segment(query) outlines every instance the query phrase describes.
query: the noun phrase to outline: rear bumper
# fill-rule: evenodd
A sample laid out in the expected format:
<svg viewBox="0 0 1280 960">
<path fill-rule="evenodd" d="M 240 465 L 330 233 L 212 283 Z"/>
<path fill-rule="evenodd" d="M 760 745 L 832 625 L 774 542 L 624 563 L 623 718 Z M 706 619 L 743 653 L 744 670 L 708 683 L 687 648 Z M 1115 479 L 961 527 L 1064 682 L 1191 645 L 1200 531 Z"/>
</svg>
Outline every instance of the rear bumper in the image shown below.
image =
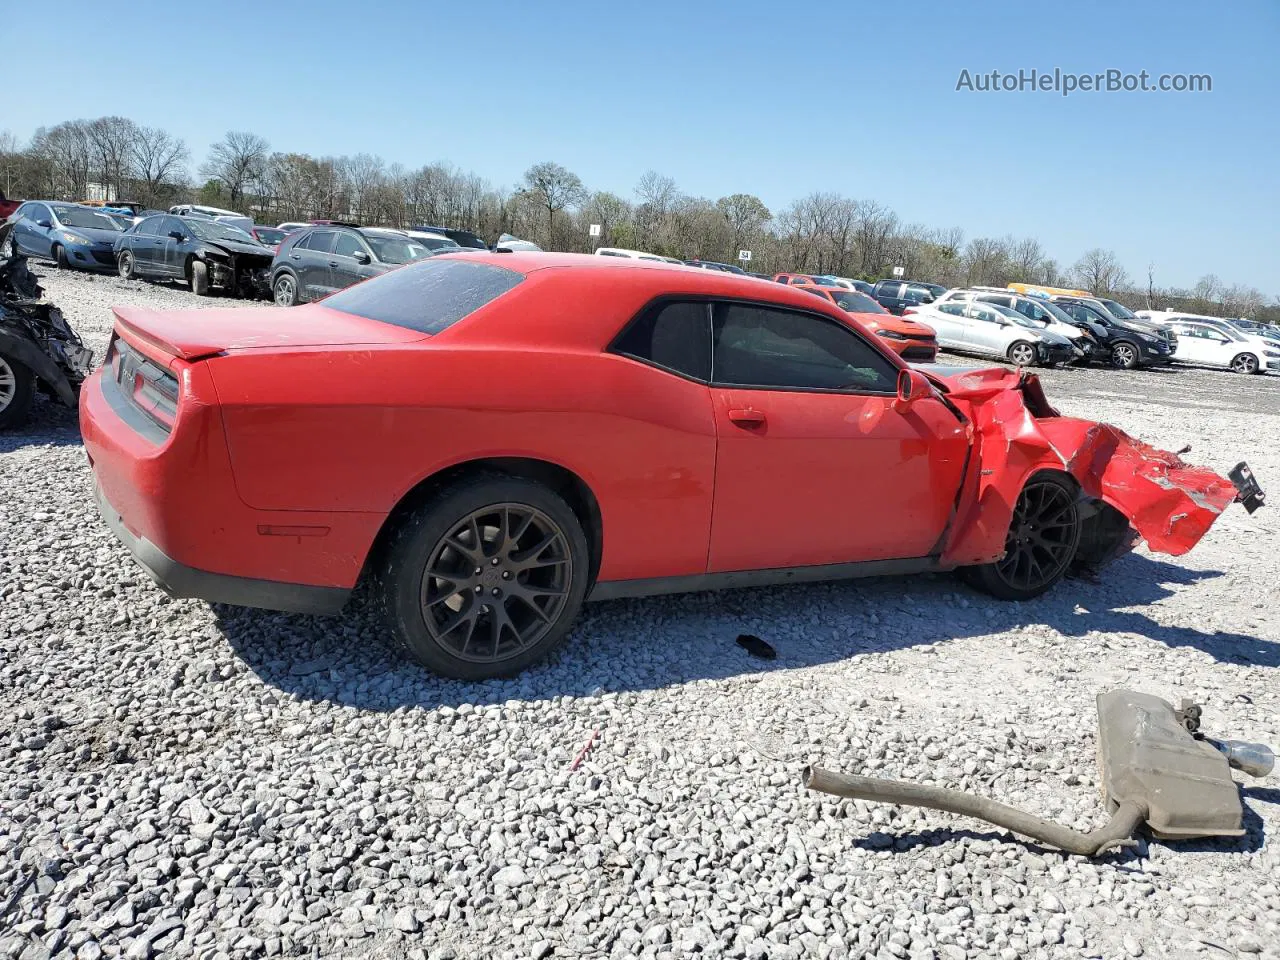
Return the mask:
<svg viewBox="0 0 1280 960">
<path fill-rule="evenodd" d="M 328 615 L 340 613 L 350 596 L 352 590 L 333 587 L 322 587 L 231 576 L 197 569 L 174 560 L 147 539 L 128 530 L 119 512 L 110 504 L 100 486 L 95 483 L 95 497 L 99 511 L 110 530 L 130 551 L 133 556 L 165 593 L 174 598 L 195 598 L 211 602 L 297 613 Z"/>
</svg>

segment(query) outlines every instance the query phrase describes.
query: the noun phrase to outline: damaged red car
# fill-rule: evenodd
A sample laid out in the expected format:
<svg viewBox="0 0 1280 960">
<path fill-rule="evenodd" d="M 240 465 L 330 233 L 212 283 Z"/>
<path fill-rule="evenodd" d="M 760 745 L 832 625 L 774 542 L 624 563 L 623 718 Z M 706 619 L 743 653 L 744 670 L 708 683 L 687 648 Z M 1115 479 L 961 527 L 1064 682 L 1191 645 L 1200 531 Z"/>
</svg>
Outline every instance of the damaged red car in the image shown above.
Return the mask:
<svg viewBox="0 0 1280 960">
<path fill-rule="evenodd" d="M 428 668 L 456 678 L 509 675 L 544 656 L 565 637 L 587 599 L 961 568 L 975 584 L 1000 597 L 1025 600 L 1047 590 L 1076 565 L 1099 565 L 1144 537 L 1153 549 L 1182 554 L 1236 499 L 1260 500 L 1254 489 L 1145 446 L 1110 427 L 1056 415 L 1033 379 L 1000 369 L 913 371 L 840 307 L 797 290 L 724 273 L 591 256 L 468 252 L 416 262 L 303 307 L 163 312 L 118 306 L 107 360 L 81 391 L 81 425 L 104 519 L 156 581 L 173 596 L 289 611 L 336 614 L 366 578 L 398 645 Z"/>
</svg>

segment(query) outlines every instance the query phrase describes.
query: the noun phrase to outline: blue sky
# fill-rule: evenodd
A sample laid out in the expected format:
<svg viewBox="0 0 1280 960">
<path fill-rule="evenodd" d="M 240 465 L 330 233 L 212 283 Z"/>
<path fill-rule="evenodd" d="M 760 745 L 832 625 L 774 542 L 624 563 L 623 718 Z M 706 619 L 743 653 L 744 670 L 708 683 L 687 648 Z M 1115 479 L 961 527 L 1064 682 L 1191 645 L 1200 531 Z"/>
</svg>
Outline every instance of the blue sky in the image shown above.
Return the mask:
<svg viewBox="0 0 1280 960">
<path fill-rule="evenodd" d="M 1280 8 L 1276 0 L 1084 2 L 740 2 L 549 3 L 388 0 L 220 0 L 208 16 L 187 5 L 12 2 L 5 6 L 6 61 L 9 94 L 0 106 L 0 126 L 25 139 L 41 124 L 118 113 L 181 135 L 197 158 L 228 129 L 253 130 L 278 149 L 323 154 L 371 152 L 412 167 L 440 159 L 509 185 L 533 162 L 552 158 L 578 173 L 589 187 L 630 195 L 639 176 L 650 167 L 673 177 L 685 192 L 712 198 L 734 192 L 755 192 L 775 212 L 809 191 L 828 190 L 888 205 L 905 221 L 964 228 L 966 236 L 1033 235 L 1064 265 L 1095 245 L 1115 250 L 1133 277 L 1144 279 L 1150 262 L 1159 285 L 1189 285 L 1206 272 L 1280 296 Z M 957 93 L 960 72 L 1047 70 L 1212 74 L 1212 93 Z"/>
</svg>

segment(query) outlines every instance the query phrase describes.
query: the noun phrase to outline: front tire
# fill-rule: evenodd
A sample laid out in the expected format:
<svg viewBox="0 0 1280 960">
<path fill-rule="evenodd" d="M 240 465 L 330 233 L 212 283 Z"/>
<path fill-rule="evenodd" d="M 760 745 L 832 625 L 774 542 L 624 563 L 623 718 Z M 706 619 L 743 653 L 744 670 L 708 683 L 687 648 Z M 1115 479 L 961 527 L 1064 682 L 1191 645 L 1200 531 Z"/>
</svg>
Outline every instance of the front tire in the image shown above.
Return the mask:
<svg viewBox="0 0 1280 960">
<path fill-rule="evenodd" d="M 202 260 L 191 260 L 189 268 L 189 279 L 191 291 L 198 296 L 207 296 L 209 292 L 209 281 L 208 266 Z"/>
<path fill-rule="evenodd" d="M 1128 370 L 1136 368 L 1140 360 L 1138 348 L 1127 341 L 1119 341 L 1112 346 L 1111 353 L 1111 362 L 1113 367 Z"/>
<path fill-rule="evenodd" d="M 54 260 L 57 268 L 61 270 L 69 270 L 72 266 L 66 254 L 65 248 L 59 244 L 55 244 L 52 251 Z"/>
<path fill-rule="evenodd" d="M 0 353 L 0 431 L 15 428 L 22 425 L 27 419 L 33 402 L 35 389 L 35 377 L 28 367 L 6 354 Z"/>
<path fill-rule="evenodd" d="M 479 680 L 511 675 L 544 658 L 565 639 L 584 601 L 590 576 L 590 552 L 582 525 L 564 500 L 543 485 L 521 478 L 488 474 L 466 478 L 439 491 L 431 500 L 408 516 L 390 540 L 377 579 L 377 588 L 394 641 L 408 655 L 437 674 L 454 679 Z"/>
<path fill-rule="evenodd" d="M 1026 600 L 1041 595 L 1060 581 L 1070 568 L 1079 547 L 1082 526 L 1077 491 L 1070 481 L 1060 474 L 1039 473 L 1029 480 L 1017 500 L 1006 539 L 1004 556 L 993 563 L 969 568 L 968 577 L 973 584 L 1001 600 Z"/>
<path fill-rule="evenodd" d="M 132 280 L 137 279 L 136 264 L 132 253 L 126 250 L 121 252 L 118 258 L 117 264 L 119 277 L 124 280 Z"/>
<path fill-rule="evenodd" d="M 1232 370 L 1237 373 L 1249 375 L 1258 374 L 1260 367 L 1257 359 L 1254 355 L 1247 353 L 1241 353 L 1232 360 L 1230 365 Z"/>
<path fill-rule="evenodd" d="M 1009 361 L 1020 367 L 1034 365 L 1037 360 L 1037 352 L 1034 345 L 1026 341 L 1017 341 L 1008 347 L 1007 356 Z"/>
</svg>

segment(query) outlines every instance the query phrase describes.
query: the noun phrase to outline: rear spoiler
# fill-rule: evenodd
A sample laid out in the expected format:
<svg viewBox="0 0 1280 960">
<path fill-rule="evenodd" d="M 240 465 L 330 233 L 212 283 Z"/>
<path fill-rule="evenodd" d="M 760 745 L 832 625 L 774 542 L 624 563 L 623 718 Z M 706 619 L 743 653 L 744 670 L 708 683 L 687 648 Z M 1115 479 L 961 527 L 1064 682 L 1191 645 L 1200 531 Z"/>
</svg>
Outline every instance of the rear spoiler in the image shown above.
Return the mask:
<svg viewBox="0 0 1280 960">
<path fill-rule="evenodd" d="M 223 345 L 215 341 L 202 339 L 197 334 L 185 339 L 182 344 L 175 343 L 172 339 L 155 332 L 155 323 L 148 323 L 149 318 L 160 316 L 158 311 L 148 308 L 132 306 L 116 306 L 111 308 L 117 329 L 128 339 L 141 346 L 147 346 L 168 356 L 191 362 L 217 355 L 223 352 Z"/>
</svg>

